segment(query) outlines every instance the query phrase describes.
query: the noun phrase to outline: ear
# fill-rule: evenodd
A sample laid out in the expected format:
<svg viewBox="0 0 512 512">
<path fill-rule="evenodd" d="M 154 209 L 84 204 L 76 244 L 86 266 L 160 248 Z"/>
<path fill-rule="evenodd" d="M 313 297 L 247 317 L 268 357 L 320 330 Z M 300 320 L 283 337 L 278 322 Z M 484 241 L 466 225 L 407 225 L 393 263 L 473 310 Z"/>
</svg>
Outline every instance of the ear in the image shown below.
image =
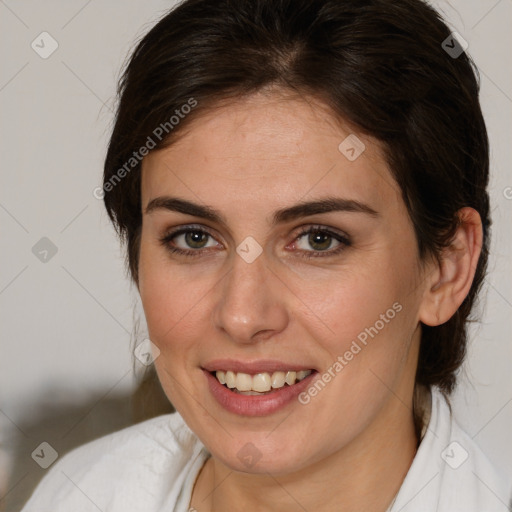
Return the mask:
<svg viewBox="0 0 512 512">
<path fill-rule="evenodd" d="M 419 320 L 428 326 L 435 326 L 443 324 L 453 316 L 469 292 L 472 284 L 481 250 L 483 238 L 482 222 L 479 214 L 474 208 L 464 207 L 457 212 L 459 219 L 459 226 L 450 244 L 440 255 L 440 263 L 430 267 L 419 312 Z"/>
</svg>

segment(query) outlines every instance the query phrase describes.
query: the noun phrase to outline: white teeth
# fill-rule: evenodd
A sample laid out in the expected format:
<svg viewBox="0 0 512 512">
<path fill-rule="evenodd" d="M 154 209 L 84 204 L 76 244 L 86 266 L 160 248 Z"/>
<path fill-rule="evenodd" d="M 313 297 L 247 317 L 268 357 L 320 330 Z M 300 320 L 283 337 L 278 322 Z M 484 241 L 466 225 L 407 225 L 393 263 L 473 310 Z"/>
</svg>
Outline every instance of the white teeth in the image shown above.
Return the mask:
<svg viewBox="0 0 512 512">
<path fill-rule="evenodd" d="M 237 373 L 236 377 L 235 386 L 239 391 L 250 391 L 252 388 L 252 378 L 249 374 L 241 373 Z"/>
<path fill-rule="evenodd" d="M 286 374 L 285 381 L 288 385 L 292 385 L 295 383 L 297 374 L 296 373 L 295 371 L 288 371 Z"/>
<path fill-rule="evenodd" d="M 236 378 L 235 374 L 231 371 L 227 371 L 225 374 L 225 382 L 229 389 L 230 388 L 235 388 L 235 384 Z"/>
<path fill-rule="evenodd" d="M 277 389 L 283 387 L 285 384 L 285 373 L 281 371 L 277 371 L 279 372 L 275 372 L 272 374 L 271 383 L 272 388 Z"/>
<path fill-rule="evenodd" d="M 218 381 L 229 388 L 247 395 L 256 395 L 260 393 L 264 393 L 269 392 L 273 389 L 277 389 L 282 388 L 286 383 L 290 386 L 310 375 L 312 370 L 289 371 L 285 372 L 281 371 L 277 371 L 270 374 L 265 372 L 252 375 L 240 372 L 236 373 L 232 371 L 222 371 L 220 370 L 215 372 Z"/>
<path fill-rule="evenodd" d="M 252 377 L 252 390 L 259 392 L 266 392 L 270 391 L 271 387 L 271 376 L 267 373 L 260 373 Z"/>
</svg>

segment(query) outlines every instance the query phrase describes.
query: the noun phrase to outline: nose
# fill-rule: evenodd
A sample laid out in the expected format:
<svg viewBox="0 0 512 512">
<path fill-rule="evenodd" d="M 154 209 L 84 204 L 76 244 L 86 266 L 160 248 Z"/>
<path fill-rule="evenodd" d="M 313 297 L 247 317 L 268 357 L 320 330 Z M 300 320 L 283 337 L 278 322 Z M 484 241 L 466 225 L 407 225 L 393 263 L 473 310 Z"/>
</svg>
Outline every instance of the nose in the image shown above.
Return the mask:
<svg viewBox="0 0 512 512">
<path fill-rule="evenodd" d="M 213 321 L 216 328 L 222 330 L 236 343 L 247 344 L 268 340 L 285 329 L 289 322 L 289 318 L 284 295 L 286 288 L 267 264 L 264 252 L 255 261 L 248 263 L 237 254 L 233 255 L 230 270 L 221 281 L 217 291 L 216 301 L 213 313 Z"/>
</svg>

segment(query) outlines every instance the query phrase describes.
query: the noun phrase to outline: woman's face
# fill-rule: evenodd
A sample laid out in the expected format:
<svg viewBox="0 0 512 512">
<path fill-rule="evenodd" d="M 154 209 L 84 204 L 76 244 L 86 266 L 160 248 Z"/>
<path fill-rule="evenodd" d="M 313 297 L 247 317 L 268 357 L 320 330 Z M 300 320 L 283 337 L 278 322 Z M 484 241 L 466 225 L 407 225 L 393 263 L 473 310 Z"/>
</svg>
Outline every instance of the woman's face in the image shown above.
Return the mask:
<svg viewBox="0 0 512 512">
<path fill-rule="evenodd" d="M 398 185 L 394 182 L 376 140 L 356 134 L 365 147 L 363 153 L 348 128 L 336 123 L 320 103 L 261 93 L 194 119 L 179 142 L 166 149 L 150 153 L 143 162 L 142 191 L 143 220 L 140 251 L 139 288 L 151 339 L 161 352 L 154 362 L 164 391 L 188 424 L 217 459 L 235 470 L 279 474 L 307 467 L 405 419 L 412 417 L 408 405 L 413 389 L 419 339 L 419 321 L 425 284 L 414 233 Z M 231 390 L 214 376 L 217 369 L 221 380 L 246 392 Z"/>
</svg>

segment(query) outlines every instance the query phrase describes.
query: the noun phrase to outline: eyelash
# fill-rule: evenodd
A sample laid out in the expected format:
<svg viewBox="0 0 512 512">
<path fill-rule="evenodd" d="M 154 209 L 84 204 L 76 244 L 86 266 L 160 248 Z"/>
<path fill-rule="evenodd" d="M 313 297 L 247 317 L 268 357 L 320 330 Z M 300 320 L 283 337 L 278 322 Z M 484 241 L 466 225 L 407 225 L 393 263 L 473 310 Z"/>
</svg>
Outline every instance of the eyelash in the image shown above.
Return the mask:
<svg viewBox="0 0 512 512">
<path fill-rule="evenodd" d="M 338 247 L 332 250 L 320 251 L 309 251 L 299 250 L 299 256 L 306 258 L 327 257 L 336 255 L 342 252 L 345 248 L 350 246 L 351 242 L 347 236 L 336 233 L 322 226 L 316 225 L 315 226 L 303 227 L 293 240 L 295 242 L 304 236 L 309 234 L 318 233 L 327 235 L 340 243 Z M 181 249 L 170 245 L 170 242 L 179 235 L 191 232 L 206 234 L 214 239 L 213 235 L 202 227 L 196 227 L 191 225 L 179 228 L 166 234 L 160 239 L 160 243 L 171 253 L 189 257 L 196 257 L 212 248 L 192 250 Z"/>
</svg>

